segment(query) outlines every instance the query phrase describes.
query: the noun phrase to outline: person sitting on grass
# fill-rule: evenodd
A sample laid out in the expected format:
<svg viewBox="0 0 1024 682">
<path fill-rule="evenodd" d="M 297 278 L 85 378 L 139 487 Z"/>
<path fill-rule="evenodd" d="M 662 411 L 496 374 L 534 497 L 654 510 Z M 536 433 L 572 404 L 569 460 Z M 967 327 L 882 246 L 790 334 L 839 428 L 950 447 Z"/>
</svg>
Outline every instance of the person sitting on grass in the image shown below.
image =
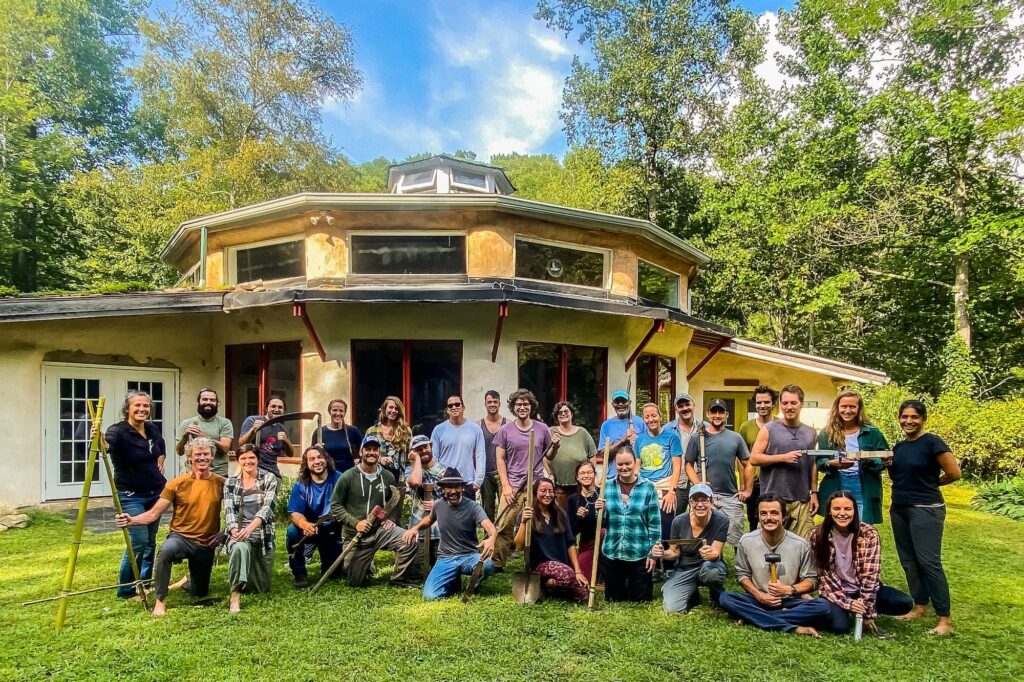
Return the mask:
<svg viewBox="0 0 1024 682">
<path fill-rule="evenodd" d="M 289 566 L 292 572 L 296 589 L 302 589 L 308 586 L 307 564 L 304 547 L 311 547 L 320 552 L 321 571 L 332 565 L 342 551 L 341 533 L 340 525 L 331 514 L 331 499 L 336 485 L 342 474 L 336 471 L 334 461 L 320 446 L 310 446 L 303 452 L 297 479 L 292 488 L 287 508 L 292 522 L 287 529 L 286 544 L 289 554 Z"/>
<path fill-rule="evenodd" d="M 160 546 L 154 566 L 154 590 L 155 604 L 151 615 L 159 617 L 165 615 L 172 564 L 187 560 L 191 578 L 187 589 L 196 599 L 207 596 L 215 553 L 214 546 L 218 538 L 225 479 L 210 470 L 216 445 L 212 439 L 201 437 L 192 440 L 186 445 L 185 452 L 192 470 L 169 481 L 155 504 L 147 511 L 135 516 L 123 513 L 115 515 L 115 522 L 119 528 L 147 525 L 156 522 L 168 508 L 174 508 L 168 536 Z"/>
<path fill-rule="evenodd" d="M 464 491 L 467 484 L 454 467 L 449 467 L 438 481 L 445 504 L 433 504 L 428 515 L 404 533 L 403 539 L 407 546 L 416 547 L 419 531 L 425 531 L 436 522 L 439 528 L 438 556 L 424 584 L 423 596 L 427 601 L 453 596 L 461 586 L 460 575 L 471 575 L 478 564 L 483 561 L 482 571 L 475 587 L 495 571 L 491 558 L 494 552 L 497 535 L 496 527 L 487 517 L 481 505 L 465 496 Z M 483 527 L 488 537 L 480 543 L 477 539 L 477 526 Z"/>
<path fill-rule="evenodd" d="M 699 600 L 698 587 L 702 585 L 709 587 L 709 595 L 712 605 L 717 606 L 727 575 L 727 568 L 721 556 L 723 546 L 727 539 L 730 526 L 730 518 L 713 508 L 714 500 L 711 486 L 702 482 L 691 486 L 689 490 L 689 512 L 678 515 L 673 521 L 670 534 L 672 539 L 692 539 L 702 541 L 698 547 L 688 548 L 670 545 L 665 552 L 665 559 L 675 560 L 675 569 L 669 573 L 668 578 L 663 587 L 663 606 L 667 613 L 687 613 Z"/>
<path fill-rule="evenodd" d="M 899 616 L 909 613 L 915 607 L 911 596 L 880 583 L 881 561 L 881 546 L 878 532 L 870 525 L 860 521 L 856 494 L 840 489 L 827 499 L 825 520 L 812 532 L 811 547 L 818 570 L 821 596 L 826 599 L 830 610 L 828 630 L 840 634 L 849 632 L 855 615 L 861 615 L 864 620 L 864 626 L 868 631 L 879 632 L 874 620 L 877 614 Z"/>
<path fill-rule="evenodd" d="M 736 576 L 745 593 L 727 591 L 720 596 L 720 607 L 737 620 L 770 631 L 791 632 L 819 638 L 816 628 L 828 623 L 829 603 L 821 598 L 804 600 L 801 596 L 813 592 L 817 581 L 810 545 L 800 536 L 784 529 L 785 509 L 782 498 L 766 495 L 759 500 L 759 529 L 742 536 L 736 552 L 735 564 Z"/>
<path fill-rule="evenodd" d="M 240 612 L 240 592 L 257 593 L 269 592 L 273 573 L 275 542 L 274 509 L 279 480 L 271 473 L 259 470 L 257 452 L 253 449 L 240 454 L 237 459 L 240 469 L 239 475 L 228 478 L 225 484 L 223 505 L 225 528 L 228 534 L 226 549 L 228 556 L 228 580 L 230 591 L 229 610 L 233 613 Z"/>
<path fill-rule="evenodd" d="M 516 547 L 521 550 L 525 548 L 528 524 L 532 523 L 532 532 L 530 554 L 526 559 L 534 572 L 540 576 L 546 592 L 553 594 L 565 594 L 579 602 L 586 602 L 589 596 L 588 581 L 579 563 L 575 541 L 566 513 L 555 502 L 555 484 L 547 478 L 541 478 L 534 482 L 534 501 L 532 506 L 523 509 L 515 538 Z"/>
</svg>

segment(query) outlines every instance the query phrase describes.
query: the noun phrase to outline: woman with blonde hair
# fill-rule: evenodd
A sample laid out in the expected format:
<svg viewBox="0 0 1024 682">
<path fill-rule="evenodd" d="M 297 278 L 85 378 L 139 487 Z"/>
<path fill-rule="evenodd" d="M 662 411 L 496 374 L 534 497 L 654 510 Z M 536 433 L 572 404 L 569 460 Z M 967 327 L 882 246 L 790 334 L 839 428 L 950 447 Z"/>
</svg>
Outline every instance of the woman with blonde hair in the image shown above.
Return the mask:
<svg viewBox="0 0 1024 682">
<path fill-rule="evenodd" d="M 365 437 L 373 436 L 379 441 L 380 447 L 379 465 L 392 474 L 403 495 L 405 495 L 404 472 L 407 465 L 412 433 L 406 419 L 406 412 L 403 402 L 396 396 L 386 396 L 379 409 L 377 422 L 366 431 Z M 399 503 L 388 517 L 398 524 L 401 517 L 403 504 Z"/>
<path fill-rule="evenodd" d="M 882 459 L 877 457 L 857 460 L 835 458 L 825 456 L 817 458 L 817 470 L 825 474 L 819 484 L 818 500 L 827 500 L 837 491 L 848 491 L 856 501 L 859 517 L 864 523 L 875 524 L 882 523 Z M 870 423 L 865 415 L 863 398 L 859 392 L 852 390 L 843 390 L 835 399 L 829 412 L 826 425 L 818 434 L 817 443 L 819 449 L 839 450 L 850 453 L 865 451 L 886 451 L 889 447 L 882 432 Z M 828 511 L 823 504 L 817 512 L 822 516 L 827 515 Z"/>
</svg>

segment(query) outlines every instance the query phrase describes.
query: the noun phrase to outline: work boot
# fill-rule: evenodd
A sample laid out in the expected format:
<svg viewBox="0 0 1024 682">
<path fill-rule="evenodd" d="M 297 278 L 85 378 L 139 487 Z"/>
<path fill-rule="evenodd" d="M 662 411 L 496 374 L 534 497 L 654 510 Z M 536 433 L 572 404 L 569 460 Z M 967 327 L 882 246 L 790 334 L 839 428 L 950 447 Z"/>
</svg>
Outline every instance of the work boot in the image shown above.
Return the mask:
<svg viewBox="0 0 1024 682">
<path fill-rule="evenodd" d="M 295 576 L 294 580 L 294 584 L 296 589 L 306 589 L 309 585 L 307 576 Z"/>
</svg>

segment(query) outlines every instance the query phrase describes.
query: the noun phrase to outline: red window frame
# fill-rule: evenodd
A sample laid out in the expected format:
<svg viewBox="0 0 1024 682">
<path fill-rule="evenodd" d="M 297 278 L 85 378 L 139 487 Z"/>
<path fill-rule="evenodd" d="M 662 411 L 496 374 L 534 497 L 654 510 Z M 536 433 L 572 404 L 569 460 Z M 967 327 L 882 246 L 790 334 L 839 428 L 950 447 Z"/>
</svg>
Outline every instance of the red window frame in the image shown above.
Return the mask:
<svg viewBox="0 0 1024 682">
<path fill-rule="evenodd" d="M 224 401 L 227 407 L 225 416 L 233 422 L 237 416 L 233 414 L 233 392 L 230 378 L 234 375 L 231 348 L 260 346 L 260 353 L 258 367 L 259 384 L 258 389 L 258 396 L 259 410 L 263 409 L 270 394 L 270 347 L 296 343 L 299 344 L 296 403 L 288 411 L 295 412 L 302 412 L 303 377 L 302 356 L 304 349 L 302 339 L 297 339 L 292 341 L 272 342 L 265 342 L 246 344 L 226 344 L 224 348 L 225 360 L 225 378 Z M 248 414 L 236 418 L 244 419 Z"/>
</svg>

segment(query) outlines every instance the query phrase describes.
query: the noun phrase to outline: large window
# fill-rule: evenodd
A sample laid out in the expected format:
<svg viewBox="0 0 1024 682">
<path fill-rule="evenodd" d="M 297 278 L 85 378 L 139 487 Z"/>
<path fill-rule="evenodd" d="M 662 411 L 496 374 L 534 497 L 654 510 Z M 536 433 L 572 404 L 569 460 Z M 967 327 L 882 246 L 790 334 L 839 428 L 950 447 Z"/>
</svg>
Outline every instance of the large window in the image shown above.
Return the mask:
<svg viewBox="0 0 1024 682">
<path fill-rule="evenodd" d="M 577 408 L 576 423 L 590 431 L 595 437 L 605 417 L 605 408 L 607 349 L 603 348 L 529 342 L 519 342 L 518 347 L 518 386 L 532 390 L 540 405 L 540 415 L 545 423 L 550 423 L 552 409 L 559 400 L 569 400 Z"/>
<path fill-rule="evenodd" d="M 406 417 L 415 434 L 429 435 L 436 424 L 445 419 L 445 399 L 451 394 L 461 392 L 463 350 L 461 341 L 448 341 L 352 340 L 352 369 L 351 374 L 354 424 L 364 430 L 376 422 L 380 406 L 388 395 L 399 396 L 406 408 Z"/>
<path fill-rule="evenodd" d="M 673 402 L 675 391 L 675 359 L 668 357 L 643 354 L 637 359 L 636 366 L 637 383 L 636 400 L 636 405 L 638 412 L 644 404 L 651 403 L 657 404 L 662 414 L 663 423 L 667 423 L 675 418 Z"/>
<path fill-rule="evenodd" d="M 266 281 L 305 276 L 304 239 L 288 239 L 290 240 L 232 249 L 234 270 L 233 282 L 240 283 L 262 280 Z"/>
<path fill-rule="evenodd" d="M 300 392 L 301 385 L 300 368 L 302 345 L 300 341 L 276 343 L 234 345 L 226 347 L 226 368 L 228 377 L 225 400 L 227 415 L 238 427 L 248 415 L 264 415 L 267 400 L 271 394 L 284 398 L 287 413 L 301 411 Z M 300 422 L 289 422 L 283 426 L 292 443 L 299 443 Z"/>
<path fill-rule="evenodd" d="M 415 234 L 401 235 L 352 235 L 351 240 L 351 273 L 356 274 L 466 274 L 466 237 L 461 235 L 437 236 L 426 236 Z"/>
<path fill-rule="evenodd" d="M 679 279 L 678 275 L 642 260 L 638 264 L 638 297 L 673 307 L 679 307 Z"/>
<path fill-rule="evenodd" d="M 602 251 L 587 250 L 517 238 L 515 244 L 515 277 L 594 287 L 604 287 L 606 278 L 606 253 Z"/>
</svg>

